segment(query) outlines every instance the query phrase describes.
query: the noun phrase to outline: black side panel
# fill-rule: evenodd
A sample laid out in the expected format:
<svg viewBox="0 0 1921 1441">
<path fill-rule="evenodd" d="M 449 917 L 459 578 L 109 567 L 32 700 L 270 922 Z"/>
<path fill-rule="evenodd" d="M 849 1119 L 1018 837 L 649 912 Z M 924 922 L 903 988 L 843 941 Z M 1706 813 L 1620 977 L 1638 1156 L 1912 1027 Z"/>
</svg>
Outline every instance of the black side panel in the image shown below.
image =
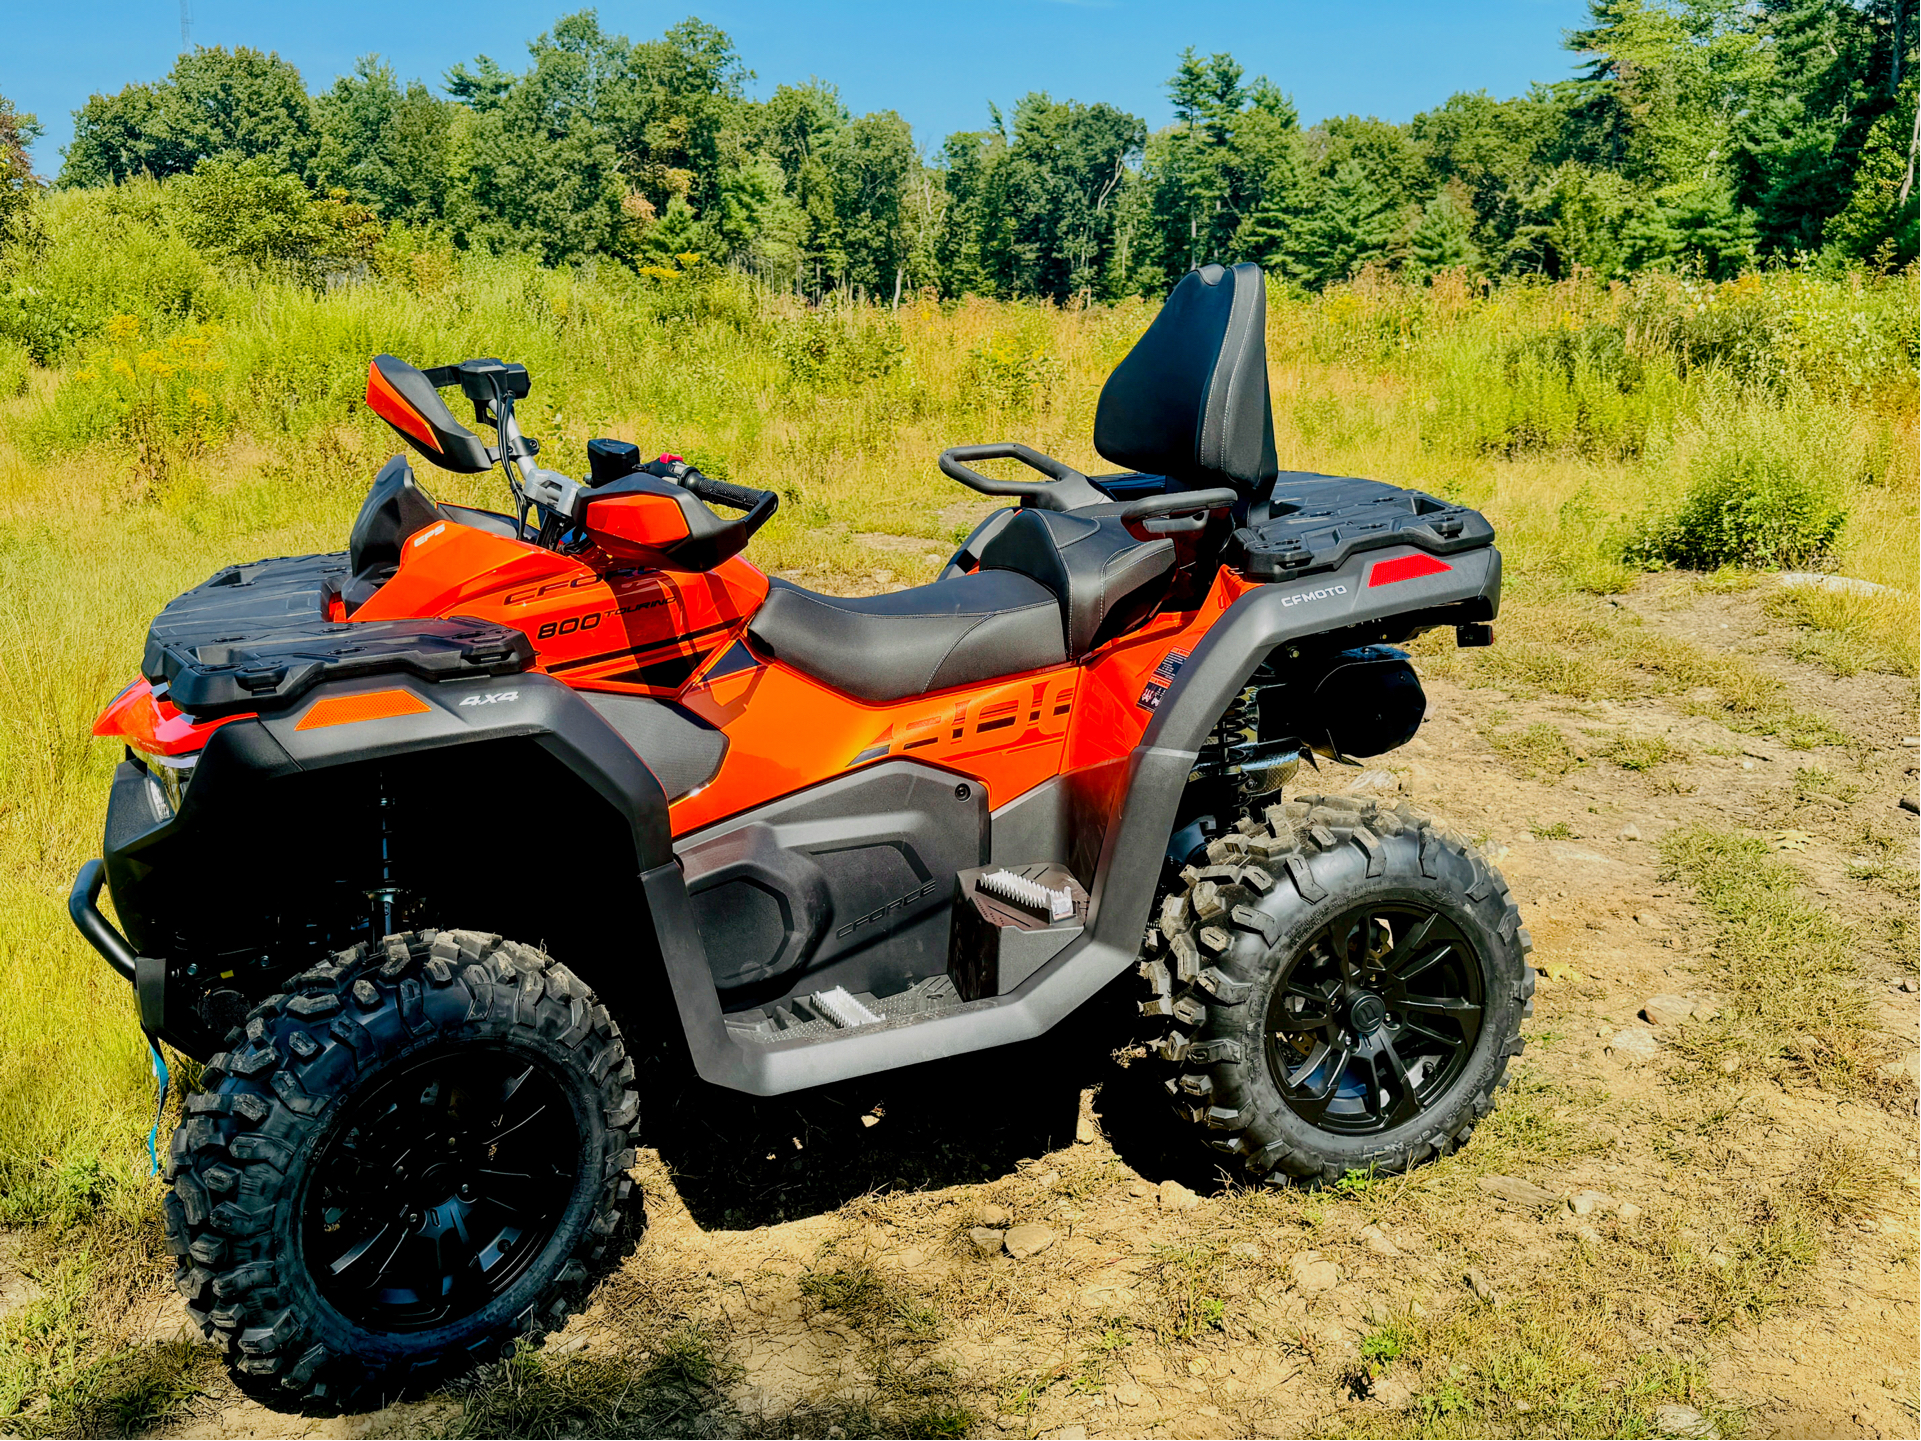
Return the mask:
<svg viewBox="0 0 1921 1441">
<path fill-rule="evenodd" d="M 982 788 L 926 766 L 897 760 L 819 785 L 684 838 L 677 846 L 715 984 L 730 993 L 728 1005 L 758 1004 L 779 995 L 846 985 L 850 990 L 888 992 L 944 971 L 955 873 L 986 861 L 987 819 Z"/>
<path fill-rule="evenodd" d="M 207 1056 L 251 1003 L 334 949 L 393 930 L 454 925 L 528 937 L 582 970 L 609 1003 L 634 990 L 655 948 L 635 889 L 640 871 L 673 866 L 666 798 L 649 768 L 580 694 L 543 676 L 433 684 L 402 676 L 329 687 L 327 696 L 403 687 L 421 699 L 421 711 L 389 718 L 299 729 L 304 713 L 227 722 L 209 739 L 177 815 L 135 762 L 116 771 L 106 826 L 105 859 L 116 914 L 137 954 L 165 964 L 167 1039 L 191 1055 Z"/>
<path fill-rule="evenodd" d="M 706 783 L 716 773 L 727 751 L 727 735 L 674 705 L 645 698 L 608 693 L 582 692 L 583 698 L 607 721 L 652 770 L 670 800 L 678 799 Z"/>
</svg>

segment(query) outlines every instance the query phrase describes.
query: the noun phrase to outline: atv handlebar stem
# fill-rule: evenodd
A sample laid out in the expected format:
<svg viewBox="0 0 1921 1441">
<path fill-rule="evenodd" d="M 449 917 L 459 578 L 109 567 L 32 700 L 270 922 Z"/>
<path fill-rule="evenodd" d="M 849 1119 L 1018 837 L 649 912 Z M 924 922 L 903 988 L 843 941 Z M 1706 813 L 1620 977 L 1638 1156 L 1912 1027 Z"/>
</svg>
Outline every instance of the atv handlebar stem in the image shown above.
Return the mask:
<svg viewBox="0 0 1921 1441">
<path fill-rule="evenodd" d="M 996 497 L 1018 497 L 1024 507 L 1056 511 L 1069 511 L 1108 502 L 1110 498 L 1095 488 L 1084 474 L 1052 458 L 1019 443 L 992 443 L 949 448 L 941 454 L 938 464 L 944 474 L 981 493 Z M 993 479 L 971 468 L 969 462 L 993 459 L 1014 459 L 1050 478 L 1048 482 Z"/>
</svg>

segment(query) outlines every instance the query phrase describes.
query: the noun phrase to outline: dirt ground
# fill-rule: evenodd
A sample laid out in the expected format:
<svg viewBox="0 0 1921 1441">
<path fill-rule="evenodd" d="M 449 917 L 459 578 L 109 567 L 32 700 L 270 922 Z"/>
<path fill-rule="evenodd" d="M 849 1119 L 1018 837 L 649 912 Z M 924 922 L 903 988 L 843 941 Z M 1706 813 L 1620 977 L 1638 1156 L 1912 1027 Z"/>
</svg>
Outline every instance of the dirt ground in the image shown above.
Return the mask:
<svg viewBox="0 0 1921 1441">
<path fill-rule="evenodd" d="M 643 1072 L 646 1228 L 580 1316 L 458 1392 L 356 1418 L 272 1413 L 211 1374 L 170 1435 L 622 1434 L 1180 1436 L 1688 1430 L 1694 1424 L 1761 1436 L 1917 1435 L 1915 818 L 1897 804 L 1916 790 L 1914 682 L 1868 672 L 1844 678 L 1793 658 L 1796 634 L 1766 617 L 1761 588 L 1725 593 L 1664 577 L 1612 602 L 1664 633 L 1749 656 L 1852 740 L 1808 753 L 1690 712 L 1685 694 L 1625 703 L 1510 694 L 1443 663 L 1422 735 L 1359 783 L 1398 787 L 1487 848 L 1518 893 L 1543 977 L 1525 1056 L 1495 1118 L 1456 1156 L 1402 1179 L 1305 1194 L 1236 1190 L 1169 1115 L 1151 1067 L 1113 1054 L 1133 1032 L 1127 981 L 1044 1043 L 798 1097 L 755 1103 Z M 1885 1086 L 1840 1097 L 1726 1056 L 1712 1085 L 1690 1084 L 1676 1043 L 1691 1022 L 1644 1007 L 1664 994 L 1708 1015 L 1721 997 L 1709 922 L 1686 886 L 1662 876 L 1660 838 L 1696 822 L 1757 834 L 1804 872 L 1809 896 L 1855 932 Z M 1774 1292 L 1731 1238 L 1766 1232 L 1753 1208 L 1825 1164 L 1846 1171 L 1811 1247 Z M 1576 757 L 1562 777 L 1534 775 L 1499 738 L 1552 725 Z M 155 1288 L 129 1324 L 160 1345 L 181 1329 L 179 1303 Z M 1668 758 L 1639 771 L 1603 757 L 1619 736 L 1663 738 Z"/>
</svg>

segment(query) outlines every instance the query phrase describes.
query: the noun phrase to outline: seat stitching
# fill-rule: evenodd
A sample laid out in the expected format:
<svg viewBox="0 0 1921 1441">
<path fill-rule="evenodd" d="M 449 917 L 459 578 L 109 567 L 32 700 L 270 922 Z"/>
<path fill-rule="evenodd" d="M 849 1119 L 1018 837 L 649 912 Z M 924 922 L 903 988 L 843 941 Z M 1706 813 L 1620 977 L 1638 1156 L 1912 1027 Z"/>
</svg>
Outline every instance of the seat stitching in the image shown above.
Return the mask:
<svg viewBox="0 0 1921 1441">
<path fill-rule="evenodd" d="M 1103 587 L 1100 611 L 1096 627 L 1096 633 L 1099 627 L 1098 622 L 1104 622 L 1107 611 L 1108 591 L 1107 582 L 1111 579 L 1118 579 L 1125 575 L 1127 570 L 1161 554 L 1156 547 L 1142 545 L 1129 552 L 1122 552 L 1111 558 L 1102 571 Z M 1122 562 L 1118 571 L 1112 570 L 1115 559 Z"/>
<path fill-rule="evenodd" d="M 947 661 L 974 631 L 995 615 L 1016 615 L 1044 608 L 1037 603 L 1016 609 L 983 615 L 957 637 L 925 676 L 918 693 L 924 693 L 933 688 L 933 681 Z"/>
</svg>

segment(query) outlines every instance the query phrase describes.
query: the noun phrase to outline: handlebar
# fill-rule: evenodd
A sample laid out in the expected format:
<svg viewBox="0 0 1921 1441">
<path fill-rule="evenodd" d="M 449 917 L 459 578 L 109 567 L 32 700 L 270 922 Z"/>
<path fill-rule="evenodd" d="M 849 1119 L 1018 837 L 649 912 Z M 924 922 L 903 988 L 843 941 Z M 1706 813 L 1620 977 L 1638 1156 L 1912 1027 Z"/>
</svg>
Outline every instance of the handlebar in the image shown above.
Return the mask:
<svg viewBox="0 0 1921 1441">
<path fill-rule="evenodd" d="M 742 523 L 749 538 L 776 512 L 780 497 L 773 491 L 752 489 L 714 480 L 689 466 L 679 479 L 681 485 L 701 500 L 746 511 Z"/>
<path fill-rule="evenodd" d="M 944 474 L 986 495 L 1019 497 L 1022 505 L 1030 508 L 1065 511 L 1106 502 L 1109 498 L 1094 487 L 1083 473 L 1019 443 L 993 443 L 949 448 L 940 455 L 939 466 Z M 993 459 L 1014 459 L 1050 478 L 1049 482 L 997 480 L 972 469 L 968 462 Z"/>
</svg>

